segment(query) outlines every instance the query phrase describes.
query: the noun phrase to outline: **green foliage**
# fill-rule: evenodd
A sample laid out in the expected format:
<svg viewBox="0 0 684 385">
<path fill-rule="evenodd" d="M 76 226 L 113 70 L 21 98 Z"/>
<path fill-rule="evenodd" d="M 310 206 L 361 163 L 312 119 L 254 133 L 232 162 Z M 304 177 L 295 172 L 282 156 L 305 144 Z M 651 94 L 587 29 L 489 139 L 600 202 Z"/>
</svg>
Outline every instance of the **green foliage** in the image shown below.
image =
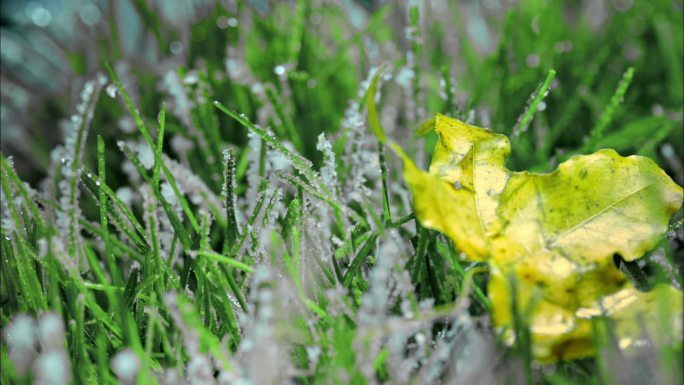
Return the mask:
<svg viewBox="0 0 684 385">
<path fill-rule="evenodd" d="M 66 26 L 89 40 L 82 46 L 54 31 L 12 25 L 3 28 L 2 235 L 0 239 L 0 316 L 2 331 L 0 383 L 30 383 L 41 374 L 37 365 L 48 346 L 67 355 L 65 365 L 73 383 L 125 383 L 116 363 L 132 356 L 140 369 L 133 373 L 138 383 L 165 383 L 161 371 L 174 369 L 182 376 L 200 378 L 205 369 L 221 378 L 244 378 L 256 383 L 435 383 L 456 378 L 498 383 L 621 383 L 624 373 L 651 373 L 650 381 L 681 381 L 682 349 L 659 340 L 636 352 L 624 352 L 610 332 L 610 320 L 594 325 L 596 358 L 541 366 L 531 360 L 526 343 L 508 349 L 488 321 L 492 312 L 483 264 L 464 261 L 450 240 L 417 224 L 397 159 L 375 140 L 365 118 L 370 77 L 381 67 L 376 108 L 367 108 L 421 167 L 427 165 L 437 136 L 429 135 L 425 145 L 412 134 L 423 120 L 439 111 L 510 136 L 515 131 L 508 168 L 549 171 L 568 156 L 604 148 L 651 157 L 681 185 L 684 37 L 680 3 L 667 1 L 637 2 L 598 2 L 580 6 L 572 2 L 525 1 L 510 9 L 483 3 L 432 2 L 410 8 L 405 2 L 381 6 L 376 2 L 209 2 L 173 16 L 166 2 L 132 0 L 114 12 L 103 5 L 98 27 Z M 643 264 L 622 266 L 626 273 L 643 284 L 682 283 L 682 235 L 660 242 Z M 37 367 L 22 373 L 11 336 L 25 313 L 40 327 L 44 314 L 56 314 L 65 333 L 54 346 L 43 341 L 24 355 Z M 71 89 L 94 77 L 92 94 L 80 101 Z M 12 60 L 6 42 L 12 42 L 36 60 Z M 31 104 L 6 95 L 5 82 L 31 96 Z M 36 46 L 43 38 L 22 39 L 24 33 L 50 34 L 58 44 Z M 527 325 L 520 321 L 515 332 L 526 342 Z M 452 366 L 442 364 L 435 353 L 447 351 Z M 108 73 L 108 85 L 97 81 L 96 73 Z M 72 113 L 81 124 L 74 129 L 68 121 Z M 681 233 L 681 218 L 669 230 Z"/>
</svg>

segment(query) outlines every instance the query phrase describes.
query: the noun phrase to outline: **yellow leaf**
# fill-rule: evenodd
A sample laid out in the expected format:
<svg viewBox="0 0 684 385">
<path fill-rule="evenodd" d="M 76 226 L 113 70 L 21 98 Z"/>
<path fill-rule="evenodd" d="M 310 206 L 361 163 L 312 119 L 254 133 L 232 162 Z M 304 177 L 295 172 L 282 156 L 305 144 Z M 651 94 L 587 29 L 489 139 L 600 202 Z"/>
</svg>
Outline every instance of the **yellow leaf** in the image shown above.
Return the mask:
<svg viewBox="0 0 684 385">
<path fill-rule="evenodd" d="M 444 232 L 470 260 L 488 261 L 491 273 L 489 293 L 493 306 L 493 322 L 509 335 L 512 328 L 511 299 L 511 276 L 516 280 L 517 305 L 528 315 L 535 357 L 540 360 L 571 359 L 592 354 L 590 318 L 603 314 L 611 315 L 622 324 L 617 331 L 629 331 L 635 317 L 623 303 L 629 303 L 637 309 L 649 308 L 655 294 L 638 292 L 615 266 L 612 255 L 618 254 L 627 261 L 632 261 L 654 247 L 666 231 L 670 217 L 682 204 L 682 189 L 650 159 L 637 156 L 623 157 L 612 150 L 602 150 L 590 155 L 574 157 L 560 165 L 555 171 L 545 174 L 509 171 L 504 165 L 510 151 L 509 140 L 504 136 L 439 114 L 421 127 L 423 134 L 434 127 L 439 137 L 428 173 L 418 169 L 396 144 L 389 144 L 403 157 L 405 178 L 412 191 L 415 214 L 423 226 Z M 681 304 L 681 291 L 664 287 L 653 292 L 666 292 Z"/>
</svg>

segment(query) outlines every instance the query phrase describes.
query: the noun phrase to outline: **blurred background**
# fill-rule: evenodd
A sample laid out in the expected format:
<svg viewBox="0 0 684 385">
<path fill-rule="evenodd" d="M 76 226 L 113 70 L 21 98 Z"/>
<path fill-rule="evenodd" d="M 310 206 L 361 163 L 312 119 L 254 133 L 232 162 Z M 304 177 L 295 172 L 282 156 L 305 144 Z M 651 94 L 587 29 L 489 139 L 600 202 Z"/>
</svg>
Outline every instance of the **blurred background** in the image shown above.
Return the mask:
<svg viewBox="0 0 684 385">
<path fill-rule="evenodd" d="M 601 147 L 613 147 L 624 155 L 638 153 L 653 157 L 682 185 L 683 22 L 681 1 L 644 1 L 623 0 L 554 2 L 485 0 L 373 1 L 276 1 L 198 0 L 176 1 L 152 0 L 56 0 L 34 1 L 5 0 L 1 1 L 2 153 L 14 157 L 19 174 L 32 184 L 42 179 L 50 165 L 50 151 L 63 140 L 63 128 L 74 110 L 84 82 L 111 63 L 146 117 L 155 117 L 162 100 L 169 101 L 179 120 L 175 132 L 183 137 L 188 124 L 178 112 L 198 94 L 194 80 L 199 72 L 207 74 L 206 96 L 220 99 L 254 119 L 275 123 L 287 116 L 302 139 L 291 138 L 284 129 L 281 136 L 308 157 L 319 162 L 315 139 L 320 132 L 338 133 L 346 106 L 358 97 L 359 84 L 368 78 L 370 69 L 388 62 L 391 78 L 383 102 L 383 120 L 389 130 L 412 132 L 422 120 L 437 112 L 458 116 L 509 135 L 531 95 L 550 69 L 558 71 L 548 96 L 540 106 L 528 134 L 513 144 L 525 151 L 514 151 L 511 167 L 550 170 L 563 157 Z M 92 130 L 110 139 L 132 134 L 132 122 L 112 100 L 99 101 Z M 634 66 L 634 76 L 599 142 L 587 144 L 587 135 L 604 113 L 626 70 Z M 242 129 L 222 120 L 220 124 L 221 140 L 241 147 L 247 140 Z"/>
</svg>

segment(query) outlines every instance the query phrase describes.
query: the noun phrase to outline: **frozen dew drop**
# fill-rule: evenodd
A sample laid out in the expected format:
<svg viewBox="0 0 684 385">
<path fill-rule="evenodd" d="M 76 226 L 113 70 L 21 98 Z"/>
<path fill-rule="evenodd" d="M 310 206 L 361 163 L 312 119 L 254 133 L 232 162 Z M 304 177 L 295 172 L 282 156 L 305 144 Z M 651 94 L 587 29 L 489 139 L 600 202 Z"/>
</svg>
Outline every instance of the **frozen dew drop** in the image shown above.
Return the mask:
<svg viewBox="0 0 684 385">
<path fill-rule="evenodd" d="M 311 24 L 316 25 L 320 24 L 322 20 L 322 16 L 318 13 L 312 13 L 310 16 L 309 20 Z"/>
<path fill-rule="evenodd" d="M 174 41 L 170 44 L 169 48 L 172 54 L 176 55 L 180 55 L 183 51 L 183 47 L 184 48 L 182 43 L 178 41 Z"/>
<path fill-rule="evenodd" d="M 539 23 L 540 15 L 536 15 L 532 18 L 531 23 L 531 27 L 532 31 L 536 34 L 539 34 L 540 32 L 540 28 Z"/>
<path fill-rule="evenodd" d="M 426 340 L 426 336 L 422 333 L 418 333 L 415 335 L 415 339 L 416 341 L 419 345 L 423 345 L 424 344 Z"/>
<path fill-rule="evenodd" d="M 411 82 L 415 75 L 414 71 L 412 70 L 408 67 L 403 67 L 399 72 L 395 78 L 395 82 L 402 88 L 406 88 L 410 87 Z"/>
<path fill-rule="evenodd" d="M 540 59 L 539 55 L 535 54 L 531 54 L 527 56 L 526 61 L 527 66 L 531 68 L 535 68 L 539 66 L 541 60 Z"/>
<path fill-rule="evenodd" d="M 79 11 L 79 16 L 83 23 L 89 26 L 93 26 L 99 22 L 101 18 L 101 12 L 97 6 L 91 3 L 84 5 Z"/>
<path fill-rule="evenodd" d="M 625 12 L 629 10 L 633 6 L 634 2 L 633 0 L 621 0 L 617 1 L 613 1 L 613 5 L 617 11 L 621 12 Z"/>
<path fill-rule="evenodd" d="M 187 85 L 190 85 L 195 84 L 199 81 L 198 74 L 194 71 L 185 76 L 183 79 L 183 83 Z"/>
<path fill-rule="evenodd" d="M 662 105 L 658 104 L 654 104 L 651 109 L 651 113 L 656 116 L 660 116 L 664 115 L 665 111 Z"/>
<path fill-rule="evenodd" d="M 670 158 L 676 156 L 676 153 L 672 145 L 668 144 L 664 144 L 661 149 L 661 153 L 667 158 Z"/>
<path fill-rule="evenodd" d="M 414 40 L 414 35 L 415 35 L 417 31 L 415 27 L 413 26 L 409 26 L 404 29 L 405 36 L 407 40 L 412 41 Z"/>
<path fill-rule="evenodd" d="M 219 29 L 226 29 L 229 25 L 229 20 L 227 17 L 223 16 L 219 16 L 216 20 L 216 24 Z"/>
<path fill-rule="evenodd" d="M 140 361 L 135 353 L 130 349 L 125 349 L 114 356 L 111 363 L 112 369 L 119 379 L 126 381 L 132 381 L 135 377 L 140 367 Z"/>
<path fill-rule="evenodd" d="M 51 23 L 52 19 L 52 15 L 49 10 L 44 7 L 38 2 L 32 2 L 27 5 L 26 10 L 27 15 L 36 26 L 41 27 L 47 27 Z"/>
<path fill-rule="evenodd" d="M 587 87 L 588 86 L 583 84 L 579 86 L 578 85 L 577 92 L 581 95 L 587 95 L 589 92 L 589 88 Z"/>
<path fill-rule="evenodd" d="M 258 82 L 254 83 L 253 83 L 251 87 L 251 92 L 255 94 L 259 95 L 263 94 L 264 90 L 262 84 Z"/>
<path fill-rule="evenodd" d="M 105 88 L 106 92 L 109 97 L 114 98 L 117 96 L 118 90 L 115 84 L 110 84 Z"/>
<path fill-rule="evenodd" d="M 572 51 L 573 47 L 573 46 L 572 42 L 568 40 L 564 40 L 564 41 L 557 42 L 554 46 L 554 48 L 557 53 L 566 53 Z"/>
<path fill-rule="evenodd" d="M 274 73 L 279 76 L 281 76 L 285 74 L 286 70 L 284 66 L 283 65 L 279 65 L 274 68 Z"/>
</svg>

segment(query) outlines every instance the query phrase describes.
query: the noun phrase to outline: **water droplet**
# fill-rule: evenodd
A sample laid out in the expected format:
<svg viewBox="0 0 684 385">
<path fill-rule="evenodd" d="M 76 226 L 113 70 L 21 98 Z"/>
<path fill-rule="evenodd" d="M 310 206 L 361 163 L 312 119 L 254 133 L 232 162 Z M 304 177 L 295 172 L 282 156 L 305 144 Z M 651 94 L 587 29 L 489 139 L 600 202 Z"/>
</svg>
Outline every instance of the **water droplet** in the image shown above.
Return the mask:
<svg viewBox="0 0 684 385">
<path fill-rule="evenodd" d="M 662 105 L 658 104 L 654 104 L 651 109 L 651 113 L 656 116 L 660 116 L 664 115 L 665 111 L 665 110 Z"/>
<path fill-rule="evenodd" d="M 668 144 L 664 144 L 661 149 L 661 153 L 667 158 L 671 158 L 676 156 L 676 153 L 672 145 Z"/>
<path fill-rule="evenodd" d="M 115 84 L 109 84 L 106 88 L 106 92 L 109 97 L 114 98 L 117 96 L 118 90 Z"/>
<path fill-rule="evenodd" d="M 540 15 L 536 15 L 532 18 L 531 23 L 531 27 L 532 31 L 536 34 L 538 34 L 540 33 L 540 29 L 539 24 Z"/>
<path fill-rule="evenodd" d="M 181 42 L 177 41 L 173 41 L 170 45 L 169 48 L 172 54 L 173 53 L 175 55 L 180 55 L 183 51 L 183 45 Z"/>
<path fill-rule="evenodd" d="M 460 181 L 458 181 L 458 180 L 454 182 L 454 186 L 456 190 L 458 190 L 462 189 L 462 185 Z"/>
<path fill-rule="evenodd" d="M 213 103 L 213 104 L 218 106 L 219 104 L 220 106 L 220 102 L 218 100 L 214 100 Z"/>
<path fill-rule="evenodd" d="M 100 186 L 100 181 L 98 180 L 95 181 L 96 186 Z"/>
<path fill-rule="evenodd" d="M 541 101 L 538 106 L 538 111 L 543 111 L 545 110 L 547 106 L 545 102 L 543 101 Z"/>
<path fill-rule="evenodd" d="M 226 29 L 229 25 L 229 20 L 227 17 L 223 16 L 219 16 L 216 20 L 216 24 L 219 29 Z"/>
<path fill-rule="evenodd" d="M 314 25 L 320 24 L 322 20 L 322 16 L 318 13 L 312 13 L 309 18 L 309 21 Z"/>
<path fill-rule="evenodd" d="M 228 19 L 228 26 L 233 28 L 237 27 L 239 23 L 237 19 L 235 18 L 232 18 Z"/>
<path fill-rule="evenodd" d="M 573 48 L 572 42 L 568 40 L 564 40 L 566 41 L 561 41 L 555 44 L 554 48 L 557 53 L 565 53 L 570 52 Z"/>
<path fill-rule="evenodd" d="M 284 66 L 283 65 L 279 65 L 274 68 L 274 73 L 279 76 L 281 76 L 285 74 L 286 70 Z"/>
<path fill-rule="evenodd" d="M 188 85 L 195 84 L 199 81 L 198 76 L 196 72 L 191 72 L 185 76 L 183 80 L 184 84 Z"/>
<path fill-rule="evenodd" d="M 92 173 L 88 172 L 87 175 L 87 177 L 92 179 Z"/>
<path fill-rule="evenodd" d="M 540 56 L 536 54 L 531 54 L 527 56 L 526 61 L 527 66 L 531 68 L 535 68 L 539 66 L 541 59 L 540 61 Z"/>
<path fill-rule="evenodd" d="M 39 27 L 45 27 L 49 25 L 52 20 L 52 16 L 49 10 L 45 8 L 39 3 L 35 2 L 30 2 L 26 9 L 26 13 L 34 24 Z"/>
<path fill-rule="evenodd" d="M 101 12 L 97 6 L 93 4 L 85 4 L 79 11 L 79 16 L 82 21 L 88 26 L 92 26 L 96 24 L 100 21 L 102 15 Z"/>
</svg>

